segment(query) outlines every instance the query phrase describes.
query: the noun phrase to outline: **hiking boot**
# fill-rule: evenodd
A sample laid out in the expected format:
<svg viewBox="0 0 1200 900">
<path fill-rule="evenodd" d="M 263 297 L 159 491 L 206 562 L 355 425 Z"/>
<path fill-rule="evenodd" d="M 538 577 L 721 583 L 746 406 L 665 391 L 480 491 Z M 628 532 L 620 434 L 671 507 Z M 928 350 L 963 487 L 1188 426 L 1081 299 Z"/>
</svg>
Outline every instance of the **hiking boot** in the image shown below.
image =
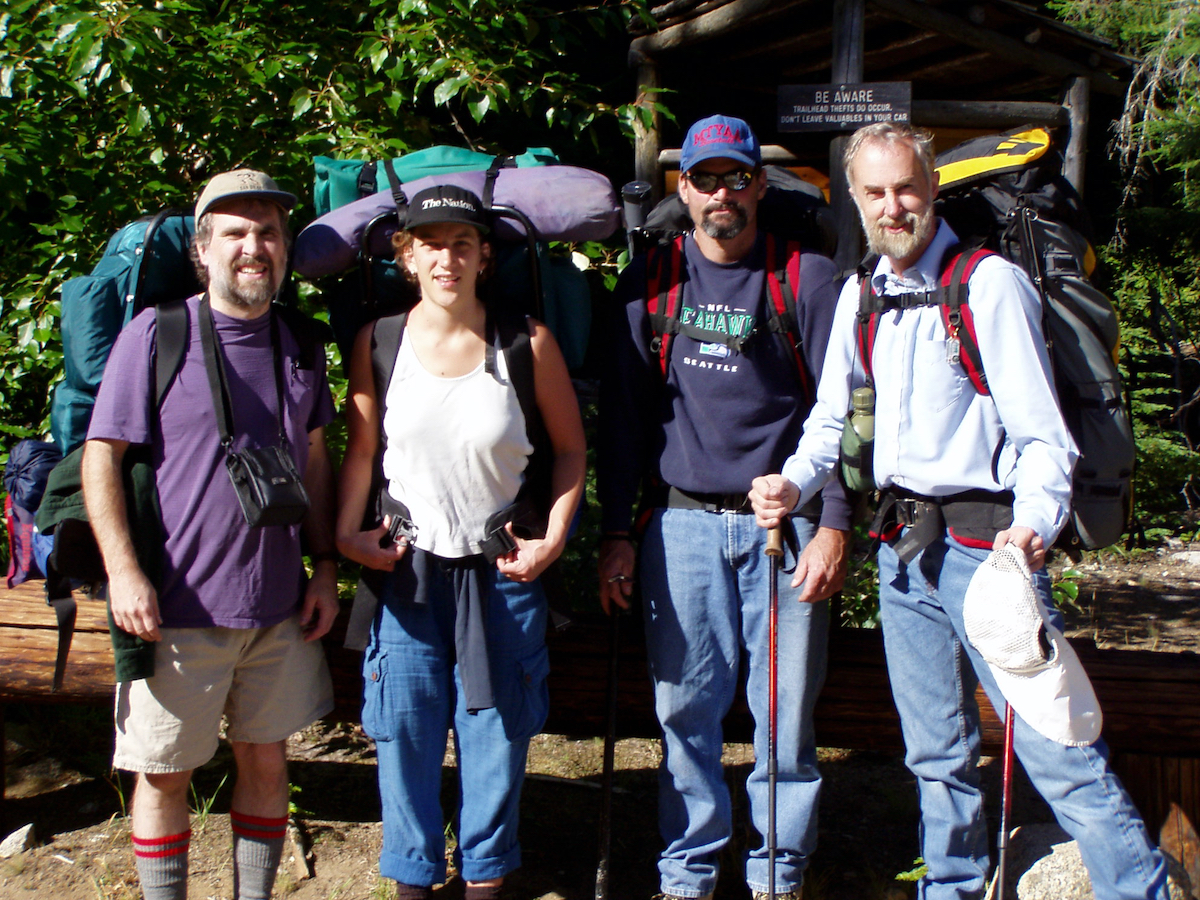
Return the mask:
<svg viewBox="0 0 1200 900">
<path fill-rule="evenodd" d="M 802 900 L 802 888 L 798 887 L 786 893 L 776 893 L 774 896 L 775 900 Z M 755 891 L 753 894 L 753 900 L 770 900 L 766 891 Z"/>
</svg>

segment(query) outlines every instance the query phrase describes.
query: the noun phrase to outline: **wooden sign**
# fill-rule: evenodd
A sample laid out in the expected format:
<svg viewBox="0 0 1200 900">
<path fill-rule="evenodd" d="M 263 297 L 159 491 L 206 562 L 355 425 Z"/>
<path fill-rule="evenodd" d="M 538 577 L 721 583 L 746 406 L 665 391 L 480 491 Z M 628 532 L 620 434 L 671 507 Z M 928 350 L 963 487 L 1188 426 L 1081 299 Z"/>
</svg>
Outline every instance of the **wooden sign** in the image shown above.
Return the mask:
<svg viewBox="0 0 1200 900">
<path fill-rule="evenodd" d="M 911 82 L 877 82 L 869 83 L 806 85 L 781 85 L 778 89 L 778 132 L 843 131 L 853 130 L 865 125 L 884 121 L 909 122 L 911 114 Z"/>
</svg>

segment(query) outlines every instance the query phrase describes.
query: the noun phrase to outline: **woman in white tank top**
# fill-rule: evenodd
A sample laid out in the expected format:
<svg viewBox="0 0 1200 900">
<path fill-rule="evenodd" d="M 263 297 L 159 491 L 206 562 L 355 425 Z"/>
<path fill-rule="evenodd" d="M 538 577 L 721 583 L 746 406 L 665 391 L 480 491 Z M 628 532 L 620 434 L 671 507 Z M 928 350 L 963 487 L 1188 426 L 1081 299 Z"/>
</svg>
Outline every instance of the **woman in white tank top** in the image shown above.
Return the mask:
<svg viewBox="0 0 1200 900">
<path fill-rule="evenodd" d="M 545 538 L 512 537 L 515 548 L 488 564 L 479 551 L 486 520 L 517 497 L 533 447 L 503 353 L 496 346 L 494 370 L 485 365 L 489 313 L 476 291 L 491 262 L 488 215 L 474 193 L 446 185 L 421 191 L 410 202 L 405 231 L 396 234 L 397 261 L 420 294 L 408 317 L 384 398 L 376 397 L 371 324 L 358 336 L 350 363 L 350 401 L 347 407 L 348 445 L 340 476 L 338 548 L 346 556 L 386 575 L 364 659 L 364 728 L 376 740 L 384 829 L 380 873 L 398 882 L 398 900 L 430 898 L 432 885 L 446 881 L 444 819 L 438 798 L 448 729 L 453 726 L 459 785 L 454 863 L 465 883 L 467 900 L 497 898 L 505 875 L 520 864 L 516 808 L 530 739 L 546 716 L 545 600 L 536 578 L 561 554 L 584 485 L 585 443 L 577 403 L 559 347 L 544 324 L 529 319 L 536 401 L 554 455 Z M 390 517 L 373 529 L 361 530 L 370 499 L 381 435 L 381 411 L 386 450 L 382 458 L 384 490 L 407 508 L 416 535 L 389 539 Z"/>
</svg>

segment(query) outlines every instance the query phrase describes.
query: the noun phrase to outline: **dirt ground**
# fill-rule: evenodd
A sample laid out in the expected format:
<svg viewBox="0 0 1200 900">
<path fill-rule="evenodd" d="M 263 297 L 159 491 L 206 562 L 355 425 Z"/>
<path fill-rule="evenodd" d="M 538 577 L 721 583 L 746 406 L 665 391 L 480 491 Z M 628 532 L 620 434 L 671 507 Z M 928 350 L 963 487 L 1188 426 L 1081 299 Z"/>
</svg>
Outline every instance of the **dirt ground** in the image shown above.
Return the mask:
<svg viewBox="0 0 1200 900">
<path fill-rule="evenodd" d="M 0 900 L 131 900 L 138 897 L 124 809 L 131 783 L 107 770 L 111 728 L 106 711 L 42 707 L 8 709 L 5 752 L 6 798 L 1 835 L 33 822 L 39 846 L 0 862 Z M 356 726 L 323 722 L 294 737 L 291 748 L 296 830 L 277 882 L 275 896 L 309 900 L 380 900 L 391 896 L 390 886 L 379 878 L 376 863 L 380 839 L 373 747 Z M 912 869 L 918 854 L 916 788 L 898 756 L 822 749 L 823 786 L 818 850 L 806 883 L 806 900 L 898 900 L 911 896 L 911 882 L 896 879 Z M 595 896 L 602 742 L 543 735 L 534 740 L 522 808 L 523 867 L 508 878 L 507 900 L 581 900 Z M 1131 558 L 1114 552 L 1091 556 L 1060 581 L 1077 583 L 1076 609 L 1067 609 L 1072 634 L 1087 634 L 1101 646 L 1200 651 L 1200 545 L 1177 545 Z M 657 741 L 623 740 L 617 745 L 610 897 L 614 900 L 642 900 L 657 892 L 656 769 L 660 758 Z M 191 898 L 228 898 L 231 887 L 228 809 L 230 760 L 227 750 L 197 775 L 191 863 Z M 744 782 L 753 758 L 748 745 L 728 745 L 726 759 L 738 830 L 725 853 L 717 900 L 748 900 L 739 876 L 741 857 L 752 835 L 746 821 Z M 1024 781 L 1017 781 L 1014 821 L 1049 822 L 1049 812 Z M 984 775 L 990 798 L 998 797 L 999 762 L 985 759 Z M 443 786 L 447 808 L 455 797 L 453 757 L 448 753 Z M 454 876 L 434 895 L 449 900 L 462 897 L 462 884 Z M 994 829 L 998 812 L 989 806 Z"/>
</svg>

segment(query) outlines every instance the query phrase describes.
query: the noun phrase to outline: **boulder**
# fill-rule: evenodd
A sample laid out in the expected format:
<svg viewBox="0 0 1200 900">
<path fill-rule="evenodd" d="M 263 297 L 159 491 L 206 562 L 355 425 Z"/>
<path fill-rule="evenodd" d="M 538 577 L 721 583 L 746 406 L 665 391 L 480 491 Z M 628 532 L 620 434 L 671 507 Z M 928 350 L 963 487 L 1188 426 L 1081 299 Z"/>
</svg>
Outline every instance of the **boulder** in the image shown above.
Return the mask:
<svg viewBox="0 0 1200 900">
<path fill-rule="evenodd" d="M 32 848 L 35 844 L 34 825 L 30 823 L 8 835 L 0 844 L 0 858 L 10 858 Z"/>
</svg>

